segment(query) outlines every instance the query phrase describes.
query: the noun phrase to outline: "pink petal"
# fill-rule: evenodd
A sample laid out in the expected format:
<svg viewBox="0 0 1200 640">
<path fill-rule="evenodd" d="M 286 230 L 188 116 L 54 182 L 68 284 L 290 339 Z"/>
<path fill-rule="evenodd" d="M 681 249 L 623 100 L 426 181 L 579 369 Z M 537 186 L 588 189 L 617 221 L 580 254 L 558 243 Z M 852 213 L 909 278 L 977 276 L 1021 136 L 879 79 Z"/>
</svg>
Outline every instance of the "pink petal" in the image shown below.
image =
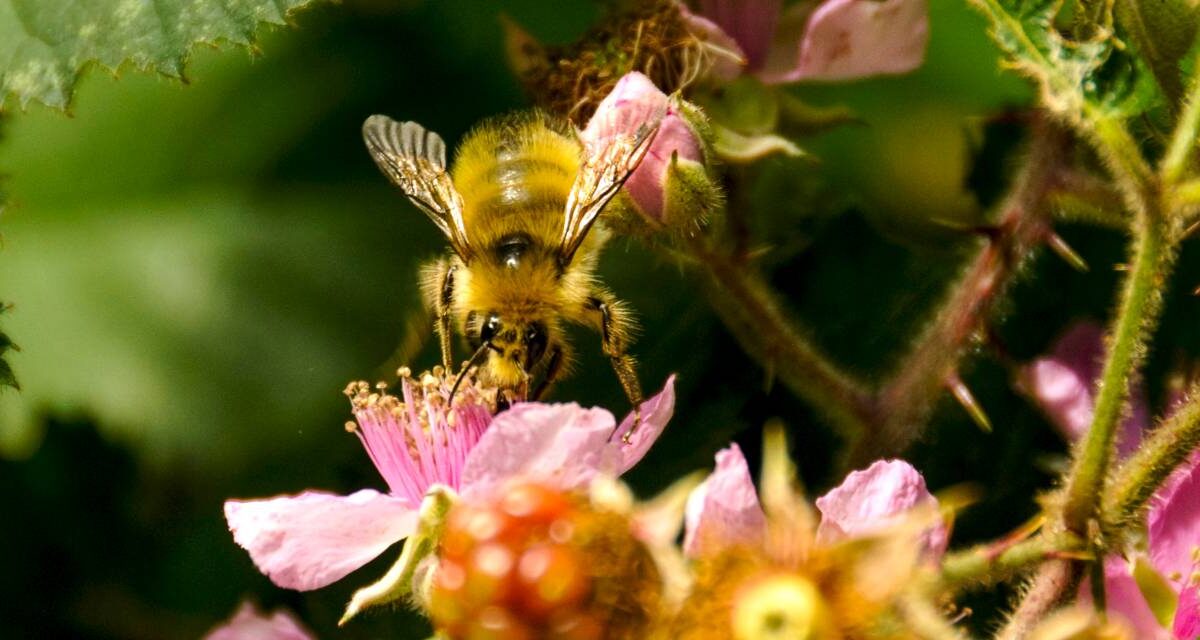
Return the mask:
<svg viewBox="0 0 1200 640">
<path fill-rule="evenodd" d="M 668 97 L 657 88 L 650 79 L 640 73 L 632 72 L 622 77 L 611 92 L 602 101 L 580 136 L 590 153 L 599 153 L 606 141 L 619 136 L 631 136 L 644 124 L 661 117 L 658 130 L 641 162 L 624 185 L 640 211 L 651 219 L 662 222 L 665 197 L 664 184 L 667 168 L 673 155 L 677 153 L 680 160 L 703 162 L 702 144 L 691 127 L 671 105 Z"/>
<path fill-rule="evenodd" d="M 1176 588 L 1182 591 L 1195 569 L 1194 555 L 1200 543 L 1200 454 L 1193 454 L 1191 460 L 1177 471 L 1159 491 L 1152 501 L 1148 516 L 1148 545 L 1151 562 L 1155 569 L 1168 578 Z"/>
<path fill-rule="evenodd" d="M 826 544 L 842 540 L 876 533 L 894 523 L 896 518 L 914 507 L 926 505 L 936 508 L 938 504 L 936 498 L 928 492 L 924 479 L 919 472 L 906 462 L 899 460 L 879 460 L 867 469 L 850 473 L 842 484 L 816 500 L 816 506 L 822 515 L 817 534 L 818 541 Z M 931 553 L 938 556 L 944 551 L 947 542 L 945 527 L 940 525 L 926 533 L 925 545 Z"/>
<path fill-rule="evenodd" d="M 641 421 L 638 427 L 631 435 L 628 444 L 621 441 L 622 436 L 632 427 L 634 417 L 632 413 L 625 418 L 610 438 L 611 445 L 617 449 L 618 457 L 617 470 L 619 474 L 625 473 L 641 460 L 661 434 L 673 415 L 675 396 L 674 388 L 675 376 L 670 375 L 661 391 L 641 404 Z"/>
<path fill-rule="evenodd" d="M 638 72 L 631 72 L 624 75 L 616 84 L 610 93 L 604 98 L 580 135 L 581 139 L 589 149 L 593 149 L 605 140 L 618 136 L 633 136 L 644 123 L 652 120 L 667 109 L 669 98 L 646 76 Z"/>
<path fill-rule="evenodd" d="M 750 69 L 757 69 L 765 62 L 780 15 L 782 4 L 782 0 L 700 0 L 700 12 L 719 26 L 723 32 L 729 35 L 737 42 L 747 59 Z"/>
<path fill-rule="evenodd" d="M 678 160 L 703 163 L 704 155 L 700 142 L 691 128 L 675 109 L 669 108 L 657 134 L 639 165 L 626 181 L 625 188 L 642 214 L 659 223 L 666 223 L 664 212 L 666 197 L 665 190 L 667 171 L 673 156 L 677 154 Z"/>
<path fill-rule="evenodd" d="M 741 74 L 747 63 L 746 55 L 735 40 L 712 21 L 689 10 L 687 6 L 681 3 L 678 6 L 681 17 L 688 31 L 695 37 L 709 45 L 712 59 L 712 65 L 707 72 L 716 79 L 727 82 L 732 80 Z"/>
<path fill-rule="evenodd" d="M 745 459 L 738 445 L 733 445 L 717 453 L 715 469 L 705 481 L 692 492 L 688 499 L 685 520 L 684 552 L 691 558 L 732 545 L 751 544 L 761 540 L 766 526 L 765 518 Z"/>
<path fill-rule="evenodd" d="M 584 409 L 576 404 L 521 403 L 498 415 L 467 458 L 462 474 L 461 493 L 467 497 L 486 497 L 511 478 L 518 477 L 544 481 L 564 489 L 585 487 L 598 473 L 622 474 L 639 461 L 659 436 L 674 411 L 674 376 L 671 376 L 662 392 L 641 404 L 642 422 L 633 433 L 629 444 L 622 443 L 621 437 L 633 424 L 632 414 L 618 427 L 612 414 L 600 408 Z"/>
<path fill-rule="evenodd" d="M 1200 636 L 1200 589 L 1193 585 L 1186 588 L 1181 593 L 1172 629 L 1174 638 L 1182 640 L 1193 640 Z"/>
<path fill-rule="evenodd" d="M 1110 556 L 1105 559 L 1105 591 L 1107 612 L 1121 618 L 1131 626 L 1139 640 L 1169 640 L 1170 636 L 1158 622 L 1133 577 L 1127 561 L 1117 556 Z M 1092 601 L 1090 583 L 1086 578 L 1080 586 L 1079 595 L 1079 603 L 1091 607 Z"/>
<path fill-rule="evenodd" d="M 225 516 L 235 541 L 249 552 L 256 566 L 278 586 L 298 590 L 312 590 L 333 583 L 372 560 L 391 545 L 415 531 L 418 519 L 417 509 L 406 501 L 371 490 L 362 490 L 349 496 L 309 491 L 297 495 L 255 500 L 227 500 L 224 507 Z"/>
<path fill-rule="evenodd" d="M 1078 440 L 1090 427 L 1094 412 L 1095 382 L 1101 373 L 1104 353 L 1103 330 L 1098 324 L 1091 322 L 1080 322 L 1073 325 L 1055 343 L 1049 355 L 1039 358 L 1023 369 L 1022 381 L 1040 408 L 1069 441 Z M 1118 448 L 1122 457 L 1136 449 L 1141 439 L 1141 432 L 1150 422 L 1143 389 L 1139 388 L 1133 391 L 1130 416 L 1123 422 Z"/>
<path fill-rule="evenodd" d="M 617 427 L 612 414 L 600 408 L 585 409 L 574 403 L 561 404 L 521 403 L 498 415 L 467 458 L 462 474 L 461 494 L 470 498 L 486 498 L 511 478 L 518 477 L 544 481 L 565 489 L 580 487 L 589 482 L 604 465 L 609 438 Z"/>
<path fill-rule="evenodd" d="M 301 625 L 291 614 L 283 610 L 278 610 L 269 617 L 260 612 L 252 603 L 244 602 L 232 618 L 204 636 L 204 640 L 315 640 L 315 636 Z"/>
<path fill-rule="evenodd" d="M 923 62 L 928 36 L 926 0 L 827 0 L 811 14 L 800 41 L 779 52 L 773 51 L 766 65 L 758 75 L 766 83 L 792 82 L 800 80 L 845 80 L 886 73 L 901 73 L 913 70 Z"/>
</svg>

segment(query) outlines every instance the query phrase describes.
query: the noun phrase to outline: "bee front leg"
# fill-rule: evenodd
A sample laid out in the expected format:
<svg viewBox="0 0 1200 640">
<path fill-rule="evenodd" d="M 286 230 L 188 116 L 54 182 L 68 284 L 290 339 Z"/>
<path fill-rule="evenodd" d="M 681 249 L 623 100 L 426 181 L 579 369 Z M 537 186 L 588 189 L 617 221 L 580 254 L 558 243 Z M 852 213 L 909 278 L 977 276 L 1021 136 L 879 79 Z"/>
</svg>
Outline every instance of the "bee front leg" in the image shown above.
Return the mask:
<svg viewBox="0 0 1200 640">
<path fill-rule="evenodd" d="M 609 357 L 615 372 L 625 393 L 633 408 L 634 422 L 629 431 L 622 435 L 622 439 L 627 443 L 634 430 L 641 424 L 640 408 L 644 399 L 636 370 L 636 360 L 626 352 L 626 347 L 629 342 L 636 325 L 633 319 L 626 311 L 622 303 L 606 291 L 599 291 L 589 297 L 587 303 L 590 309 L 598 317 L 603 351 Z"/>
<path fill-rule="evenodd" d="M 541 380 L 530 395 L 529 400 L 538 401 L 544 396 L 563 373 L 566 367 L 565 365 L 569 358 L 561 345 L 555 344 L 550 348 L 547 358 L 544 373 Z"/>
</svg>

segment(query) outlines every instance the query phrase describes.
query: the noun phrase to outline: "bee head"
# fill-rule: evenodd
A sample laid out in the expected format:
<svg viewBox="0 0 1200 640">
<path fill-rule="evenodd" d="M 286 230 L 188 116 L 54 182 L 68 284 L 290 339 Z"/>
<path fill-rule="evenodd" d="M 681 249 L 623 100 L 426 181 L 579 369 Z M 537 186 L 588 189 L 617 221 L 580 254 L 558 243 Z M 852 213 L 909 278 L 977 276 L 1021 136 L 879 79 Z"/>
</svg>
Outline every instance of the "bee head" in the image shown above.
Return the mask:
<svg viewBox="0 0 1200 640">
<path fill-rule="evenodd" d="M 469 333 L 474 350 L 486 345 L 491 352 L 488 357 L 488 369 L 500 384 L 515 385 L 527 380 L 529 372 L 541 361 L 547 349 L 549 337 L 546 325 L 538 321 L 519 321 L 507 322 L 496 311 L 478 315 L 484 319 L 477 326 L 477 330 Z"/>
</svg>

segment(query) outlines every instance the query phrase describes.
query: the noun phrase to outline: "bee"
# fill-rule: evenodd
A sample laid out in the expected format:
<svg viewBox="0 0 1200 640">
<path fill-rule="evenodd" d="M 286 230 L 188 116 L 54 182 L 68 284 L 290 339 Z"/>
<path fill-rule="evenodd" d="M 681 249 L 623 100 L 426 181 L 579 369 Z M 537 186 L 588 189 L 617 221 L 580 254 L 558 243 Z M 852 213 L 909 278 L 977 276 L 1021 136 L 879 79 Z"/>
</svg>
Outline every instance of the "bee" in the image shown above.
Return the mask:
<svg viewBox="0 0 1200 640">
<path fill-rule="evenodd" d="M 446 145 L 438 135 L 413 122 L 398 122 L 380 114 L 369 117 L 362 128 L 366 145 L 377 166 L 444 234 L 450 245 L 446 255 L 422 266 L 420 280 L 424 300 L 433 313 L 444 367 L 452 371 L 451 327 L 464 337 L 473 352 L 461 372 L 475 368 L 480 381 L 536 401 L 571 367 L 573 351 L 564 334 L 565 322 L 586 326 L 600 333 L 601 344 L 634 411 L 636 427 L 643 398 L 634 360 L 627 350 L 637 327 L 628 306 L 607 289 L 596 275 L 597 261 L 610 232 L 595 222 L 640 162 L 658 129 L 663 114 L 650 114 L 627 133 L 585 146 L 568 124 L 536 110 L 487 121 L 475 128 L 460 145 L 451 170 L 446 169 Z"/>
</svg>

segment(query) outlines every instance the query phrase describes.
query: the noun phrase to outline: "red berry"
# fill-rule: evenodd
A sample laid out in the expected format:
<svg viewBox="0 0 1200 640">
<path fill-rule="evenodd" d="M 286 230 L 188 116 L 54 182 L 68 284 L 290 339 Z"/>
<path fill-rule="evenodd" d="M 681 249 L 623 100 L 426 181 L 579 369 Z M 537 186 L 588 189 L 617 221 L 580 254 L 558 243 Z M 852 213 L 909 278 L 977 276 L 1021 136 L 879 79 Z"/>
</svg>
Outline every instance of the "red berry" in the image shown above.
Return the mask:
<svg viewBox="0 0 1200 640">
<path fill-rule="evenodd" d="M 441 559 L 434 575 L 432 591 L 430 598 L 431 619 L 440 627 L 453 628 L 465 622 L 470 614 L 465 605 L 464 593 L 466 582 L 466 570 L 453 560 Z"/>
<path fill-rule="evenodd" d="M 571 504 L 564 494 L 542 485 L 530 483 L 518 483 L 507 488 L 500 501 L 500 507 L 503 512 L 512 517 L 528 523 L 547 524 L 563 515 L 571 509 Z"/>
<path fill-rule="evenodd" d="M 474 607 L 506 602 L 510 597 L 514 588 L 513 579 L 517 562 L 514 552 L 508 547 L 498 542 L 489 542 L 475 548 L 470 556 L 466 581 L 465 596 L 470 607 Z"/>
<path fill-rule="evenodd" d="M 522 587 L 522 606 L 529 613 L 536 616 L 546 616 L 557 609 L 572 608 L 583 601 L 588 594 L 590 581 L 575 553 L 565 546 L 542 544 L 530 548 L 522 555 L 518 568 L 519 581 Z"/>
<path fill-rule="evenodd" d="M 580 611 L 558 612 L 552 617 L 548 625 L 549 630 L 546 636 L 548 640 L 599 640 L 603 638 L 605 629 L 601 622 L 594 615 Z"/>
<path fill-rule="evenodd" d="M 441 541 L 441 556 L 460 560 L 464 559 L 476 545 L 504 537 L 513 528 L 514 520 L 502 512 L 488 505 L 480 505 L 464 503 L 455 506 L 448 516 L 445 532 Z"/>
<path fill-rule="evenodd" d="M 498 606 L 488 606 L 480 611 L 468 628 L 466 636 L 467 640 L 532 640 L 534 636 L 533 632 L 522 622 L 508 610 Z"/>
</svg>

